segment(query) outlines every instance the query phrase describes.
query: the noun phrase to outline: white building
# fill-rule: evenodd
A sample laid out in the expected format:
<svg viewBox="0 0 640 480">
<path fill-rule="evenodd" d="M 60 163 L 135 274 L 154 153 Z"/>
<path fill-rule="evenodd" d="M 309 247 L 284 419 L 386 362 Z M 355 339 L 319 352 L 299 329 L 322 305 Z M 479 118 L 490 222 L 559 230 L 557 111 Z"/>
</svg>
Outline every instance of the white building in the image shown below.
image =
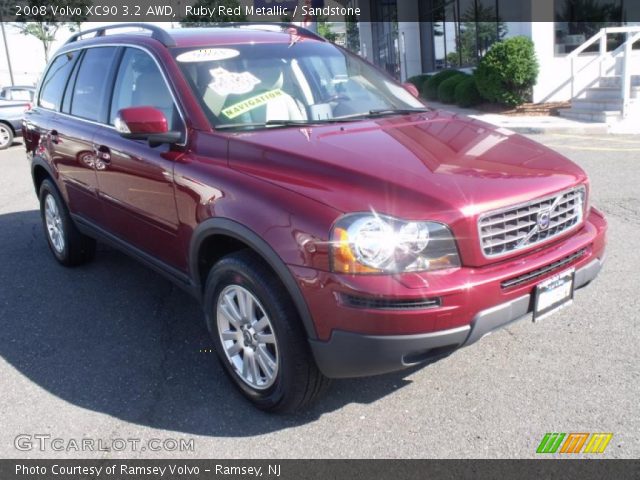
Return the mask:
<svg viewBox="0 0 640 480">
<path fill-rule="evenodd" d="M 634 103 L 634 98 L 640 98 L 640 38 L 636 38 L 640 24 L 624 20 L 640 18 L 640 2 L 620 0 L 355 0 L 350 3 L 359 7 L 371 22 L 359 24 L 360 54 L 402 80 L 417 74 L 434 72 L 446 68 L 473 68 L 493 42 L 521 34 L 533 40 L 540 68 L 538 81 L 533 91 L 534 103 L 574 100 L 574 107 L 584 110 L 572 116 L 586 120 L 607 120 L 599 111 L 623 112 L 621 102 Z M 605 27 L 618 27 L 589 44 L 585 44 Z M 628 81 L 632 84 L 623 99 L 625 64 Z M 544 21 L 511 21 L 525 18 Z M 624 54 L 627 46 L 632 49 L 629 56 Z M 588 16 L 589 22 L 581 21 Z"/>
</svg>

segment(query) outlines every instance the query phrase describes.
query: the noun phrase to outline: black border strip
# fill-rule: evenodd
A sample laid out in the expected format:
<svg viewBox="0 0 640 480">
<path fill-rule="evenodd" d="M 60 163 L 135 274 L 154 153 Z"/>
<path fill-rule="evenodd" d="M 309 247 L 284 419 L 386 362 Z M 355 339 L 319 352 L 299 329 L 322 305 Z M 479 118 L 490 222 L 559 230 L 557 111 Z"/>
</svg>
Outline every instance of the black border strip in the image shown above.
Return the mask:
<svg viewBox="0 0 640 480">
<path fill-rule="evenodd" d="M 569 22 L 593 22 L 593 18 L 605 16 L 602 20 L 614 24 L 640 21 L 640 8 L 633 2 L 622 0 L 598 0 L 588 8 L 584 8 L 584 0 L 557 0 L 546 2 L 530 0 L 396 0 L 396 9 L 386 3 L 383 9 L 380 0 L 281 0 L 277 2 L 265 0 L 234 0 L 241 10 L 218 13 L 212 21 L 239 22 L 281 21 L 285 17 L 297 21 L 312 20 L 316 17 L 309 12 L 328 13 L 325 17 L 329 21 L 345 21 L 345 13 L 359 12 L 353 18 L 361 22 L 375 22 L 390 21 L 390 15 L 400 22 L 435 22 L 453 18 L 463 22 L 469 15 L 469 6 L 476 5 L 476 11 L 485 15 L 498 16 L 502 22 L 551 22 L 562 19 Z M 118 22 L 179 22 L 189 14 L 193 15 L 197 0 L 161 0 L 152 2 L 148 0 L 85 0 L 68 3 L 81 6 L 82 12 L 72 11 L 61 15 L 59 8 L 53 8 L 65 3 L 40 0 L 14 0 L 0 2 L 0 12 L 4 21 L 26 21 L 33 20 L 24 16 L 24 6 L 45 6 L 41 20 L 52 21 L 77 21 L 81 16 L 83 21 Z M 256 8 L 271 9 L 261 10 L 262 14 L 256 14 Z M 479 18 L 476 12 L 476 21 L 486 21 Z M 220 5 L 233 3 L 220 1 Z M 206 13 L 201 19 L 206 21 Z M 247 16 L 253 10 L 253 15 Z"/>
</svg>

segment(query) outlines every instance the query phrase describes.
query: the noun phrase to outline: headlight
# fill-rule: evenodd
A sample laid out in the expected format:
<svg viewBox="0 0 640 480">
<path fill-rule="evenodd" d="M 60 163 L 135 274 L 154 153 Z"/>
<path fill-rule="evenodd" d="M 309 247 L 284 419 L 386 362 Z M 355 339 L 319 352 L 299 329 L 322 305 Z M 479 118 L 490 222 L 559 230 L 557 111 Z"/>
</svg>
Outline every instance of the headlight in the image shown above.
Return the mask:
<svg viewBox="0 0 640 480">
<path fill-rule="evenodd" d="M 333 271 L 340 273 L 391 273 L 427 271 L 458 267 L 460 263 L 456 244 L 447 225 L 435 222 L 422 222 L 406 221 L 383 215 L 363 213 L 346 215 L 336 222 L 331 235 L 331 254 Z"/>
</svg>

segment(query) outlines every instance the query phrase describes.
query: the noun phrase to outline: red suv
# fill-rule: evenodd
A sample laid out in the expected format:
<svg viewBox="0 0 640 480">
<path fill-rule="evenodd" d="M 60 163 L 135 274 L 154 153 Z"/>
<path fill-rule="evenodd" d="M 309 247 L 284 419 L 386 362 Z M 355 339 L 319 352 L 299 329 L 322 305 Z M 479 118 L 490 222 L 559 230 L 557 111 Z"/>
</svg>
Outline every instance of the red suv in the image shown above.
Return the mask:
<svg viewBox="0 0 640 480">
<path fill-rule="evenodd" d="M 174 281 L 202 302 L 214 347 L 229 377 L 256 406 L 269 411 L 294 411 L 318 395 L 332 378 L 374 375 L 432 362 L 529 313 L 535 321 L 572 302 L 574 290 L 596 278 L 604 259 L 606 220 L 589 202 L 589 182 L 583 170 L 554 151 L 505 129 L 426 107 L 413 88 L 398 83 L 362 59 L 304 29 L 288 25 L 251 25 L 167 31 L 140 23 L 141 32 L 108 34 L 115 26 L 75 34 L 50 62 L 23 126 L 48 244 L 59 263 L 70 267 L 92 259 L 97 239 L 118 247 Z"/>
</svg>

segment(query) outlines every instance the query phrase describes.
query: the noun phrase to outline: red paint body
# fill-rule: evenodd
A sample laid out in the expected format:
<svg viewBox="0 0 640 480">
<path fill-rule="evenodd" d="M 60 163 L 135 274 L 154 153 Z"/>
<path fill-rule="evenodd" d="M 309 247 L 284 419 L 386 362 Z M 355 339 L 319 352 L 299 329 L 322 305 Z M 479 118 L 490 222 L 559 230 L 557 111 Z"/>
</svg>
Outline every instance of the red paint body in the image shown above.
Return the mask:
<svg viewBox="0 0 640 480">
<path fill-rule="evenodd" d="M 79 42 L 63 47 L 63 51 L 104 44 L 134 44 L 146 48 L 158 61 L 186 118 L 187 133 L 185 145 L 151 148 L 144 142 L 122 138 L 113 128 L 54 114 L 37 106 L 26 115 L 26 150 L 47 163 L 72 212 L 88 218 L 107 231 L 183 274 L 195 277 L 190 249 L 194 230 L 209 218 L 227 218 L 243 225 L 264 239 L 295 277 L 312 316 L 318 340 L 327 340 L 334 330 L 390 335 L 432 332 L 469 324 L 477 312 L 531 292 L 544 277 L 512 289 L 502 289 L 499 282 L 548 264 L 586 247 L 587 253 L 572 266 L 579 267 L 604 256 L 606 222 L 601 214 L 591 207 L 581 227 L 535 247 L 495 260 L 482 256 L 476 222 L 480 214 L 561 191 L 589 181 L 583 170 L 561 155 L 526 138 L 471 119 L 438 111 L 317 127 L 271 129 L 248 132 L 217 132 L 212 128 L 168 49 L 152 39 L 135 35 L 117 35 Z M 395 275 L 342 275 L 330 272 L 327 243 L 333 223 L 344 213 L 374 211 L 406 219 L 438 221 L 449 225 L 456 239 L 463 267 L 444 271 Z M 195 47 L 256 42 L 289 42 L 290 35 L 232 29 L 222 34 L 175 32 L 178 47 Z M 338 292 L 370 297 L 398 299 L 442 297 L 442 306 L 426 311 L 395 311 L 354 309 L 340 304 Z M 103 169 L 90 159 L 95 152 L 109 153 L 110 163 Z"/>
</svg>

